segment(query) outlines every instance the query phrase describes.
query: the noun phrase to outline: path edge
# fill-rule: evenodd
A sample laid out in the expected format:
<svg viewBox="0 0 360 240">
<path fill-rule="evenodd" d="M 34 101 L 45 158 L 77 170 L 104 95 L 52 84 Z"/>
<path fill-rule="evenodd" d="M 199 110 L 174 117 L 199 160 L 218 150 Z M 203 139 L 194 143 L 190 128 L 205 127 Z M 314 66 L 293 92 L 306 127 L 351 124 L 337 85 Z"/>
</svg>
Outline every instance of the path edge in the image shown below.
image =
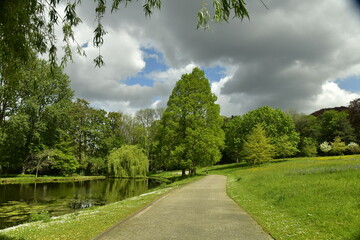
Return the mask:
<svg viewBox="0 0 360 240">
<path fill-rule="evenodd" d="M 166 193 L 160 197 L 154 200 L 148 204 L 127 216 L 125 219 L 121 220 L 97 235 L 93 238 L 91 239 L 93 240 L 97 240 L 99 239 L 108 232 L 122 224 L 128 221 L 136 216 L 142 212 L 146 210 L 159 201 L 167 197 L 169 194 L 178 189 L 180 189 L 188 185 L 198 181 L 202 179 L 202 178 L 199 179 L 192 182 L 187 183 L 177 187 L 174 187 Z"/>
</svg>

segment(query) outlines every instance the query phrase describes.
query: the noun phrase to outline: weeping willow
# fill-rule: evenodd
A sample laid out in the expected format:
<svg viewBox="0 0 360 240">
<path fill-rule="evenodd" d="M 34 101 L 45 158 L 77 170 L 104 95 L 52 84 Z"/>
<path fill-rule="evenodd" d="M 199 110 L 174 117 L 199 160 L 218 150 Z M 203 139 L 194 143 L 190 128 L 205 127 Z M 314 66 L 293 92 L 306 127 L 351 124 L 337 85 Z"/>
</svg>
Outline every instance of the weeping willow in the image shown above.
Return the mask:
<svg viewBox="0 0 360 240">
<path fill-rule="evenodd" d="M 110 175 L 116 177 L 128 177 L 132 178 L 139 177 L 145 177 L 149 162 L 147 157 L 144 153 L 143 150 L 136 146 L 132 145 L 125 145 L 120 148 L 113 150 L 110 154 L 108 158 L 108 170 Z"/>
</svg>

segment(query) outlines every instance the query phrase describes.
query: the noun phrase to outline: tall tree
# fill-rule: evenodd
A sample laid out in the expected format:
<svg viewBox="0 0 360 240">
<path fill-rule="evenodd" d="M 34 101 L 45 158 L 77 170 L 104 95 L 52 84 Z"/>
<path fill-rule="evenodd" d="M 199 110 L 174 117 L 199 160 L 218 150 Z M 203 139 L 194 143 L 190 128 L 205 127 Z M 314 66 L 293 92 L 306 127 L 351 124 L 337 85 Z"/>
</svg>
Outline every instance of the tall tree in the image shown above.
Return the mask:
<svg viewBox="0 0 360 240">
<path fill-rule="evenodd" d="M 1 152 L 1 161 L 5 161 L 10 160 L 14 167 L 22 166 L 23 172 L 26 170 L 27 162 L 33 160 L 34 153 L 42 151 L 43 147 L 51 148 L 57 144 L 62 139 L 64 132 L 62 123 L 65 118 L 66 113 L 64 110 L 71 101 L 73 94 L 70 88 L 70 79 L 58 68 L 50 69 L 50 65 L 44 61 L 33 59 L 24 66 L 18 68 L 16 75 L 18 79 L 16 84 L 11 83 L 5 76 L 1 76 L 3 85 L 0 88 L 2 118 L 0 121 L 1 138 L 3 139 L 0 146 Z M 9 100 L 8 95 L 14 96 Z M 10 93 L 5 91 L 11 91 Z"/>
<path fill-rule="evenodd" d="M 263 163 L 263 162 L 267 162 L 271 160 L 275 154 L 275 148 L 271 143 L 271 139 L 267 138 L 266 133 L 264 129 L 261 125 L 262 124 L 257 124 L 246 138 L 243 151 L 245 160 L 250 164 L 253 165 L 257 164 L 259 165 Z"/>
<path fill-rule="evenodd" d="M 204 72 L 198 68 L 194 68 L 192 73 L 182 75 L 181 79 L 177 82 L 168 101 L 167 106 L 162 119 L 159 133 L 160 137 L 159 145 L 162 158 L 171 161 L 166 163 L 182 169 L 184 175 L 186 169 L 194 170 L 198 167 L 211 165 L 219 161 L 221 157 L 221 150 L 224 144 L 224 133 L 222 129 L 223 120 L 220 114 L 220 106 L 214 102 L 218 99 L 211 91 L 210 83 L 205 77 Z"/>
<path fill-rule="evenodd" d="M 327 141 L 329 142 L 336 138 L 334 137 L 339 137 L 347 143 L 352 142 L 350 141 L 355 141 L 355 137 L 354 130 L 350 123 L 349 119 L 349 115 L 347 112 L 343 111 L 344 112 L 339 112 L 334 110 L 330 110 L 325 112 L 321 115 L 318 118 L 321 128 L 321 142 L 323 141 Z"/>
<path fill-rule="evenodd" d="M 349 118 L 350 122 L 354 128 L 358 143 L 359 141 L 360 143 L 360 98 L 357 98 L 350 102 L 349 107 Z"/>
</svg>

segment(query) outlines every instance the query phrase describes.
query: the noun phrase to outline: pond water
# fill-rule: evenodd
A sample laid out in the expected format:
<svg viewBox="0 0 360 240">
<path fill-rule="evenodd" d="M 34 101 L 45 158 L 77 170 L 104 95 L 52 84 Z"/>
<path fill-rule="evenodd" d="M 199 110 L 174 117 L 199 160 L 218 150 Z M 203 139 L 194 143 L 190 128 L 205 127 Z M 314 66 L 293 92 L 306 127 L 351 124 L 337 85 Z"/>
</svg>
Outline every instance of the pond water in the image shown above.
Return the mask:
<svg viewBox="0 0 360 240">
<path fill-rule="evenodd" d="M 139 195 L 145 192 L 149 189 L 156 187 L 161 183 L 152 179 L 106 179 L 104 180 L 97 180 L 59 183 L 43 183 L 21 184 L 14 184 L 0 185 L 0 229 L 2 229 L 20 224 L 28 221 L 30 213 L 38 213 L 45 210 L 49 212 L 51 216 L 57 216 L 93 206 L 98 206 L 122 200 L 131 197 Z"/>
</svg>

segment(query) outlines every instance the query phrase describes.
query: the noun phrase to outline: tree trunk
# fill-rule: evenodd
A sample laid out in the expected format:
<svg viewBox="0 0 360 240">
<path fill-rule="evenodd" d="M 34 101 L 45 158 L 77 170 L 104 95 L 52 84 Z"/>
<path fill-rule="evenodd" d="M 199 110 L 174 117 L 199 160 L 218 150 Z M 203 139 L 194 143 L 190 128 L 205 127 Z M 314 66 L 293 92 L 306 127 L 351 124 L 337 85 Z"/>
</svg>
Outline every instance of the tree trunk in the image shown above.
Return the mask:
<svg viewBox="0 0 360 240">
<path fill-rule="evenodd" d="M 186 170 L 184 169 L 182 169 L 182 177 L 186 176 Z"/>
</svg>

